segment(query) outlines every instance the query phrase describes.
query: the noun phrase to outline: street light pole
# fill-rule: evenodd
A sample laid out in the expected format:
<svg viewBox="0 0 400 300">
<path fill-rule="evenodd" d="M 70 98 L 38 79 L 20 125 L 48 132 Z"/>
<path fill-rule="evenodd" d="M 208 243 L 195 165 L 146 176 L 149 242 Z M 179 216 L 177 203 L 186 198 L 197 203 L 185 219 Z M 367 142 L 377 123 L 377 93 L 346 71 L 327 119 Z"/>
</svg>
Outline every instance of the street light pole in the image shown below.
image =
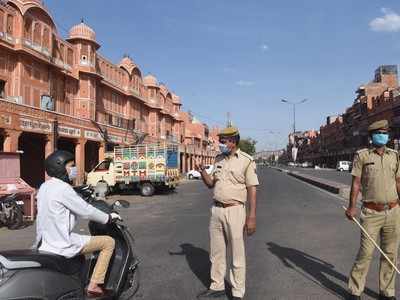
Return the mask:
<svg viewBox="0 0 400 300">
<path fill-rule="evenodd" d="M 309 99 L 304 99 L 300 101 L 296 102 L 292 102 L 284 99 L 281 99 L 281 102 L 286 103 L 293 106 L 293 135 L 295 134 L 296 130 L 296 105 L 301 104 L 307 101 Z"/>
<path fill-rule="evenodd" d="M 293 106 L 293 138 L 292 155 L 293 161 L 296 162 L 297 152 L 297 148 L 295 136 L 296 130 L 296 105 L 301 104 L 307 101 L 307 99 L 304 99 L 300 101 L 296 102 L 291 102 L 285 99 L 281 99 L 281 102 L 289 104 Z M 290 144 L 290 141 L 289 142 Z"/>
</svg>

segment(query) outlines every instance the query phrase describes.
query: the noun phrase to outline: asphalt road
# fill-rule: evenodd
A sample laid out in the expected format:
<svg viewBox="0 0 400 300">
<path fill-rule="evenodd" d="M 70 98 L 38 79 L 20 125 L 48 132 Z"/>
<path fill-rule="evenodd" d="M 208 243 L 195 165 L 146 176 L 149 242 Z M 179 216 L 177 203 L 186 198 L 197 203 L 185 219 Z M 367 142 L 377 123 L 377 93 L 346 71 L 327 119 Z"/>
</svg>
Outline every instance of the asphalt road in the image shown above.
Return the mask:
<svg viewBox="0 0 400 300">
<path fill-rule="evenodd" d="M 261 184 L 258 195 L 258 210 L 257 233 L 246 241 L 248 262 L 246 300 L 291 299 L 303 300 L 317 299 L 342 299 L 346 294 L 346 286 L 348 275 L 358 248 L 359 230 L 351 223 L 345 219 L 342 208 L 343 200 L 272 169 L 261 167 L 258 171 Z M 208 221 L 211 203 L 211 191 L 205 188 L 199 180 L 182 184 L 175 193 L 147 198 L 135 196 L 123 196 L 115 198 L 129 199 L 131 207 L 121 213 L 126 222 L 134 233 L 136 238 L 136 248 L 141 260 L 141 287 L 135 299 L 156 300 L 186 300 L 195 299 L 195 295 L 207 287 L 209 283 L 209 270 L 210 266 L 208 256 L 209 241 L 208 234 Z M 17 248 L 29 246 L 33 239 L 33 226 L 16 231 L 0 230 L 0 250 Z M 377 299 L 378 276 L 377 271 L 378 261 L 375 256 L 369 274 L 365 299 Z M 76 230 L 85 230 L 84 222 Z"/>
</svg>

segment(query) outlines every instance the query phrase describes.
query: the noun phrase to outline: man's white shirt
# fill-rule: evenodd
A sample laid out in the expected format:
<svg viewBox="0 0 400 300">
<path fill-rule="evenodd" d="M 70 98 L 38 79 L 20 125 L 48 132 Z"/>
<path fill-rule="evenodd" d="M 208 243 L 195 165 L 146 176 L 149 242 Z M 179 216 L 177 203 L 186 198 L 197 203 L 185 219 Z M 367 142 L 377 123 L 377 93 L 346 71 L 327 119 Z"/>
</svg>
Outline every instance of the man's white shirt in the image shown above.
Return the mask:
<svg viewBox="0 0 400 300">
<path fill-rule="evenodd" d="M 69 184 L 56 178 L 52 178 L 42 184 L 37 195 L 37 207 L 38 211 L 37 218 L 37 225 L 36 246 L 41 241 L 39 250 L 50 252 L 69 258 L 75 256 L 80 252 L 84 245 L 89 242 L 91 236 L 77 234 L 72 231 L 76 224 L 77 217 L 90 220 L 104 224 L 108 223 L 109 215 L 97 209 L 82 199 Z"/>
</svg>

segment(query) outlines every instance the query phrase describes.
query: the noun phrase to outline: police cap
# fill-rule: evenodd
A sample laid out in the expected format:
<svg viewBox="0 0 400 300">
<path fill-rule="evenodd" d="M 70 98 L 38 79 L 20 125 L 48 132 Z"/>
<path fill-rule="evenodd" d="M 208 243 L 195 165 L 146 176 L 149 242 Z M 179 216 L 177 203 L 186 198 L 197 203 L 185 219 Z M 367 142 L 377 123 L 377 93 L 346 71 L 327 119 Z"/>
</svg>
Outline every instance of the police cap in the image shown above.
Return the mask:
<svg viewBox="0 0 400 300">
<path fill-rule="evenodd" d="M 387 120 L 383 119 L 385 120 L 380 120 L 373 123 L 368 127 L 368 131 L 370 132 L 375 131 L 381 129 L 389 129 L 389 125 Z"/>
<path fill-rule="evenodd" d="M 219 137 L 233 137 L 239 135 L 239 130 L 235 127 L 234 127 L 230 126 L 232 127 L 227 127 L 221 130 L 218 134 Z"/>
</svg>

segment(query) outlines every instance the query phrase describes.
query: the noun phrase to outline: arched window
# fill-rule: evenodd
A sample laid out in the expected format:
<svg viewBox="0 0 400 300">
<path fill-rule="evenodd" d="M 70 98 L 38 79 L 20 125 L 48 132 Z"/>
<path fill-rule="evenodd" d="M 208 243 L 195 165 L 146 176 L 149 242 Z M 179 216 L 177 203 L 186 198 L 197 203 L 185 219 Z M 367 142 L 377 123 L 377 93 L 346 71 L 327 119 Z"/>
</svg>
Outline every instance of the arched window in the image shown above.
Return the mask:
<svg viewBox="0 0 400 300">
<path fill-rule="evenodd" d="M 28 18 L 25 18 L 24 23 L 24 38 L 27 40 L 31 41 L 32 39 L 32 19 Z"/>
<path fill-rule="evenodd" d="M 43 31 L 43 35 L 42 42 L 43 42 L 42 46 L 47 49 L 50 49 L 49 40 L 50 42 L 49 29 L 48 27 L 44 27 Z"/>
<path fill-rule="evenodd" d="M 11 35 L 13 34 L 14 21 L 14 17 L 12 15 L 8 15 L 7 18 L 7 33 Z"/>
<path fill-rule="evenodd" d="M 40 45 L 41 43 L 41 24 L 37 22 L 36 22 L 34 26 L 33 41 L 36 44 Z"/>
<path fill-rule="evenodd" d="M 87 64 L 89 51 L 88 49 L 88 45 L 82 45 L 81 50 L 81 60 L 80 58 L 81 63 L 86 64 Z"/>
<path fill-rule="evenodd" d="M 73 50 L 70 48 L 68 48 L 67 53 L 67 64 L 71 66 L 73 65 Z"/>
<path fill-rule="evenodd" d="M 64 44 L 60 43 L 60 59 L 63 63 L 64 62 L 65 52 L 65 48 Z"/>
<path fill-rule="evenodd" d="M 53 58 L 58 59 L 58 53 L 59 55 L 58 48 L 57 38 L 55 34 L 53 34 L 52 37 L 52 54 Z"/>
<path fill-rule="evenodd" d="M 4 15 L 5 15 L 3 10 L 0 9 L 0 32 L 4 32 Z"/>
</svg>

